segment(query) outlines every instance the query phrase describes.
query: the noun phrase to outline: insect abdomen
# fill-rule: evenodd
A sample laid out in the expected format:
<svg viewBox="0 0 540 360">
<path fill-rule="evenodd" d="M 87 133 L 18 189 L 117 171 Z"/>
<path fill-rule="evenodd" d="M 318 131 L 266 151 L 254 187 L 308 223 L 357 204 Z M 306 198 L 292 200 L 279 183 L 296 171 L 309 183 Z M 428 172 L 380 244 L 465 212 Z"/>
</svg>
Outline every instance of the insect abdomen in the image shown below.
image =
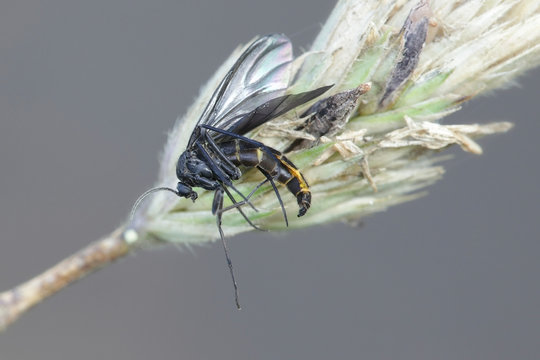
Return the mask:
<svg viewBox="0 0 540 360">
<path fill-rule="evenodd" d="M 311 194 L 309 186 L 301 173 L 291 161 L 280 152 L 267 146 L 265 147 L 271 151 L 274 157 L 260 147 L 240 141 L 236 139 L 231 141 L 220 144 L 220 148 L 230 161 L 237 166 L 241 165 L 247 167 L 256 167 L 272 176 L 273 179 L 287 186 L 287 188 L 297 199 L 298 204 L 300 208 L 297 216 L 303 216 L 307 211 L 311 204 Z"/>
</svg>

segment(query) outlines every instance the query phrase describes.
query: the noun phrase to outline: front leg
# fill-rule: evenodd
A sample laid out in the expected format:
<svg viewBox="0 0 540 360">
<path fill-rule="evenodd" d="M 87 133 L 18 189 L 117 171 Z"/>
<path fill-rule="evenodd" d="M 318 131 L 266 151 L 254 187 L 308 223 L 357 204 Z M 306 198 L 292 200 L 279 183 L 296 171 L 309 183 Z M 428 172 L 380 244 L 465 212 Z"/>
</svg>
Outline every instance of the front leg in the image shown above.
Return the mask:
<svg viewBox="0 0 540 360">
<path fill-rule="evenodd" d="M 236 180 L 240 178 L 242 174 L 239 168 L 232 163 L 223 152 L 221 148 L 216 144 L 212 137 L 208 135 L 207 129 L 199 125 L 201 136 L 205 139 L 207 143 L 212 149 L 219 159 L 219 165 L 221 169 L 234 180 Z"/>
</svg>

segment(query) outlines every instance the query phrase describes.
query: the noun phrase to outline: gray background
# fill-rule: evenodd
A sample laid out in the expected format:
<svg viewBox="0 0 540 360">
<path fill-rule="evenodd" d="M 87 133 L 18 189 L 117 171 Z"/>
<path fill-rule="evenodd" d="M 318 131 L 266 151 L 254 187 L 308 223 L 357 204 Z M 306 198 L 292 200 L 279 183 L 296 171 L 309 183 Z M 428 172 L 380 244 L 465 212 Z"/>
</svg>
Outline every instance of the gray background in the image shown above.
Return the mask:
<svg viewBox="0 0 540 360">
<path fill-rule="evenodd" d="M 521 78 L 521 86 L 474 101 L 446 122 L 512 120 L 518 125 L 511 133 L 482 140 L 486 154 L 478 157 L 454 149 L 455 159 L 446 163 L 447 173 L 443 181 L 431 187 L 429 196 L 366 219 L 363 228 L 352 228 L 339 224 L 281 235 L 251 233 L 229 241 L 241 288 L 242 312 L 234 310 L 231 285 L 220 244 L 196 249 L 194 254 L 170 248 L 138 253 L 93 275 L 35 308 L 0 337 L 1 360 L 125 359 L 538 359 L 540 351 L 539 218 L 539 140 L 538 102 L 540 70 Z M 0 9 L 0 288 L 7 290 L 110 231 L 124 218 L 135 198 L 154 181 L 165 134 L 178 114 L 185 112 L 200 87 L 236 45 L 256 35 L 279 31 L 289 35 L 297 47 L 307 47 L 332 7 L 330 0 L 216 1 L 119 1 L 3 0 Z"/>
</svg>

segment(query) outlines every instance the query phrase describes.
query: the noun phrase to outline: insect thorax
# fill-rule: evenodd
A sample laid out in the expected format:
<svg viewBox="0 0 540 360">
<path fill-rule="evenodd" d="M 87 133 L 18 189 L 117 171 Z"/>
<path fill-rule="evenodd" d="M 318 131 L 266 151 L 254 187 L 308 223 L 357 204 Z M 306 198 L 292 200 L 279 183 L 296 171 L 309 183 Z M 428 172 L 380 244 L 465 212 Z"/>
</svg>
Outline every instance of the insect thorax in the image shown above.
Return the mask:
<svg viewBox="0 0 540 360">
<path fill-rule="evenodd" d="M 176 171 L 177 176 L 180 182 L 191 187 L 201 187 L 208 190 L 214 190 L 221 186 L 217 180 L 214 173 L 209 166 L 203 159 L 199 158 L 197 151 L 186 150 L 178 159 Z"/>
</svg>

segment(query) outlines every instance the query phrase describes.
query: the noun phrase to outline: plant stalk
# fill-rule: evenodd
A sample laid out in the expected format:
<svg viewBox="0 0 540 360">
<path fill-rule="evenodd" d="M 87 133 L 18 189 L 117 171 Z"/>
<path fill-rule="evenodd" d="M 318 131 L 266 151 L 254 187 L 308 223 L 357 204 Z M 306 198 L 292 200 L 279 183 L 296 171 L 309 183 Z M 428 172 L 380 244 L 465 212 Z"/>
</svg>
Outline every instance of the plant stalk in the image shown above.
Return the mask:
<svg viewBox="0 0 540 360">
<path fill-rule="evenodd" d="M 2 331 L 17 320 L 20 316 L 43 300 L 89 274 L 118 259 L 128 254 L 133 247 L 123 239 L 121 228 L 106 237 L 93 243 L 68 257 L 49 269 L 24 283 L 0 294 L 0 331 Z"/>
</svg>

